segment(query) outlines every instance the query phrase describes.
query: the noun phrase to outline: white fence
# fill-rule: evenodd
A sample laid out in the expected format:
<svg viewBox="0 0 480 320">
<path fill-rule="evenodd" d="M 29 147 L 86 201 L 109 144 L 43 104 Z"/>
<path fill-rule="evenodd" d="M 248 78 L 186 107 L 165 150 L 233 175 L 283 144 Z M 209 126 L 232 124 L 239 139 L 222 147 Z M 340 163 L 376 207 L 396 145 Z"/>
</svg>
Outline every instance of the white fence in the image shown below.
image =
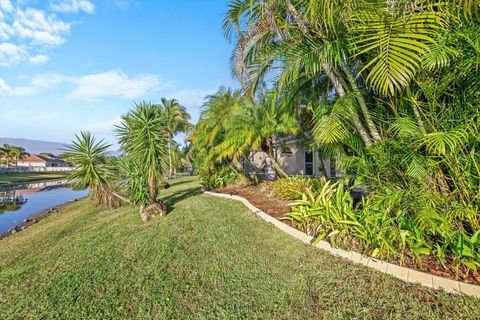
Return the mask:
<svg viewBox="0 0 480 320">
<path fill-rule="evenodd" d="M 73 171 L 73 167 L 16 167 L 12 168 L 0 168 L 0 174 L 22 173 L 35 172 L 58 172 Z"/>
</svg>

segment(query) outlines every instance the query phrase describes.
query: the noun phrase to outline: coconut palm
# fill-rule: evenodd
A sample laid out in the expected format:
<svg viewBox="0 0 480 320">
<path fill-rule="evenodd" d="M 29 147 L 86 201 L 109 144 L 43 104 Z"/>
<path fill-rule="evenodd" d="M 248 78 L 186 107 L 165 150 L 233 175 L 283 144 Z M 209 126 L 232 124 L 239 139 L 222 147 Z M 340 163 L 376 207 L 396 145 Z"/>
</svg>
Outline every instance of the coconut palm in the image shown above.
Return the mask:
<svg viewBox="0 0 480 320">
<path fill-rule="evenodd" d="M 208 170 L 212 168 L 218 160 L 218 149 L 215 147 L 220 144 L 227 135 L 227 123 L 233 111 L 244 107 L 247 99 L 242 95 L 240 90 L 233 90 L 229 88 L 221 87 L 216 94 L 206 96 L 206 101 L 202 109 L 199 121 L 195 127 L 192 134 L 187 138 L 192 142 L 191 153 L 195 153 L 197 161 L 202 162 L 196 164 L 202 168 Z M 224 159 L 227 163 L 234 159 Z"/>
<path fill-rule="evenodd" d="M 15 160 L 15 167 L 19 166 L 18 165 L 18 161 L 24 159 L 29 155 L 24 148 L 16 146 L 15 145 L 12 149 L 12 154 Z"/>
<path fill-rule="evenodd" d="M 5 144 L 1 147 L 0 148 L 0 156 L 1 154 L 4 158 L 5 157 L 6 162 L 6 166 L 8 169 L 10 162 L 10 160 L 12 156 L 13 152 L 13 148 L 9 144 Z"/>
<path fill-rule="evenodd" d="M 148 184 L 148 203 L 142 203 L 140 209 L 143 219 L 147 220 L 156 214 L 165 215 L 167 211 L 166 206 L 157 198 L 159 185 L 164 174 L 168 157 L 169 140 L 167 123 L 169 119 L 165 113 L 157 106 L 150 103 L 143 102 L 134 105 L 132 110 L 122 117 L 122 123 L 115 128 L 122 148 L 128 158 L 138 167 L 139 171 L 145 178 Z"/>
<path fill-rule="evenodd" d="M 272 162 L 275 171 L 281 176 L 288 176 L 276 160 L 274 152 L 274 144 L 279 136 L 287 136 L 293 134 L 297 134 L 299 130 L 298 124 L 296 119 L 287 113 L 279 113 L 275 105 L 276 99 L 276 95 L 272 92 L 262 94 L 259 104 L 247 103 L 243 108 L 232 111 L 226 124 L 226 129 L 230 134 L 226 135 L 224 140 L 216 147 L 217 153 L 217 160 L 221 160 L 229 158 L 237 161 L 240 157 L 248 159 L 249 153 L 262 150 L 266 152 Z"/>
<path fill-rule="evenodd" d="M 171 179 L 174 175 L 173 152 L 173 139 L 174 135 L 180 132 L 184 132 L 188 130 L 191 125 L 189 122 L 190 120 L 190 116 L 186 110 L 186 108 L 180 104 L 176 99 L 170 99 L 162 98 L 159 106 L 166 119 L 166 130 L 168 138 L 168 152 L 169 170 L 168 177 Z"/>
</svg>

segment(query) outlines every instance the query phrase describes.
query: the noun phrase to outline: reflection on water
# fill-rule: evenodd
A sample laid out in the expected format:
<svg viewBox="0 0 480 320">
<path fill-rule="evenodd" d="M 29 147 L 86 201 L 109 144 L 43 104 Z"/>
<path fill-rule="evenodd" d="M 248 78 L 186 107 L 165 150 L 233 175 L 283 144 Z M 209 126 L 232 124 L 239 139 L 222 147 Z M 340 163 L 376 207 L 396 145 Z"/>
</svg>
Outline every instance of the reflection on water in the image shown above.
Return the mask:
<svg viewBox="0 0 480 320">
<path fill-rule="evenodd" d="M 17 196 L 16 191 L 7 191 L 0 193 L 0 214 L 2 214 L 9 210 L 9 212 L 18 211 L 22 206 L 22 205 L 26 203 L 28 201 L 22 195 L 18 195 Z"/>
<path fill-rule="evenodd" d="M 4 232 L 16 226 L 22 225 L 23 221 L 33 215 L 44 210 L 51 208 L 72 200 L 84 197 L 88 194 L 88 190 L 77 190 L 66 184 L 66 181 L 49 181 L 37 183 L 4 187 L 0 187 L 0 233 Z"/>
</svg>

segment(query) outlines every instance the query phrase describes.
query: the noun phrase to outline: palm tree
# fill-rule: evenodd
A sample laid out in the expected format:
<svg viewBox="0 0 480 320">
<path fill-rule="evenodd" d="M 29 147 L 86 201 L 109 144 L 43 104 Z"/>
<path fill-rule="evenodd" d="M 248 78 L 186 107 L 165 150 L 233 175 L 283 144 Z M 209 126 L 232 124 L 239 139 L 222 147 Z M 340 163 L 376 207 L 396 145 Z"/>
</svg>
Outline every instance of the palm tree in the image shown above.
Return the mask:
<svg viewBox="0 0 480 320">
<path fill-rule="evenodd" d="M 168 138 L 168 150 L 169 168 L 169 172 L 168 177 L 173 179 L 174 173 L 173 156 L 172 152 L 173 146 L 173 139 L 174 135 L 180 132 L 184 132 L 188 130 L 190 126 L 190 116 L 186 110 L 185 106 L 180 105 L 178 101 L 174 99 L 170 99 L 162 98 L 159 106 L 166 119 L 166 130 Z"/>
<path fill-rule="evenodd" d="M 143 102 L 135 105 L 131 111 L 122 117 L 122 123 L 116 129 L 122 149 L 143 175 L 148 183 L 148 203 L 141 203 L 140 210 L 143 220 L 148 220 L 156 214 L 165 215 L 167 211 L 166 206 L 157 198 L 159 185 L 164 173 L 168 156 L 169 142 L 169 138 L 168 117 L 158 106 Z"/>
<path fill-rule="evenodd" d="M 233 90 L 229 88 L 220 87 L 217 93 L 207 96 L 206 101 L 202 108 L 199 121 L 194 128 L 192 133 L 187 137 L 191 143 L 191 147 L 189 152 L 190 156 L 195 154 L 194 164 L 200 174 L 204 173 L 209 174 L 216 171 L 220 167 L 224 165 L 235 165 L 233 157 L 224 157 L 219 161 L 219 150 L 217 146 L 229 135 L 233 134 L 233 132 L 228 132 L 227 125 L 230 117 L 234 111 L 245 107 L 247 99 L 242 94 L 241 90 Z"/>
<path fill-rule="evenodd" d="M 29 155 L 24 148 L 16 146 L 15 145 L 12 149 L 12 155 L 14 156 L 15 160 L 15 167 L 19 166 L 18 165 L 18 161 L 24 159 Z"/>
<path fill-rule="evenodd" d="M 13 150 L 12 146 L 8 145 L 9 144 L 5 144 L 1 147 L 0 148 L 0 155 L 2 155 L 5 157 L 6 161 L 6 166 L 8 169 L 10 162 L 10 161 L 12 154 Z"/>
<path fill-rule="evenodd" d="M 296 119 L 289 114 L 278 112 L 276 105 L 276 95 L 272 92 L 268 92 L 262 94 L 259 104 L 248 103 L 242 108 L 233 111 L 229 116 L 226 126 L 227 134 L 222 142 L 216 146 L 217 160 L 221 160 L 229 158 L 236 160 L 241 157 L 247 160 L 251 152 L 262 150 L 268 155 L 272 162 L 273 167 L 277 174 L 286 177 L 286 173 L 277 161 L 274 152 L 274 143 L 279 136 L 286 136 L 299 133 L 299 127 Z"/>
<path fill-rule="evenodd" d="M 66 146 L 64 155 L 66 159 L 74 164 L 74 169 L 69 178 L 76 185 L 81 188 L 90 188 L 91 196 L 100 203 L 110 208 L 114 205 L 114 198 L 123 202 L 129 203 L 129 200 L 114 191 L 110 185 L 115 179 L 116 175 L 112 168 L 107 164 L 105 154 L 111 146 L 102 140 L 96 141 L 95 137 L 88 132 L 81 132 L 80 135 L 76 135 L 76 141 L 73 141 L 72 144 Z"/>
</svg>

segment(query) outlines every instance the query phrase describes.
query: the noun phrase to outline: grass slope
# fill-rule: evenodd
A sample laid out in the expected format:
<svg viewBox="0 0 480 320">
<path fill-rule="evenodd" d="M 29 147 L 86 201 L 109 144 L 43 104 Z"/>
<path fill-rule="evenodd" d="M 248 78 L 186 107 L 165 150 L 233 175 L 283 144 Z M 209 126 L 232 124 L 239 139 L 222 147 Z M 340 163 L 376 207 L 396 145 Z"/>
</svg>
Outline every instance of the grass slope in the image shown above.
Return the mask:
<svg viewBox="0 0 480 320">
<path fill-rule="evenodd" d="M 27 183 L 48 180 L 63 179 L 68 176 L 69 172 L 30 172 L 28 173 L 1 174 L 0 175 L 0 186 L 5 186 L 17 184 Z"/>
<path fill-rule="evenodd" d="M 136 209 L 123 208 L 108 212 L 86 200 L 71 204 L 68 209 L 0 242 L 0 318 L 5 319 L 215 319 L 261 318 L 280 319 L 479 319 L 480 300 L 458 295 L 452 295 L 408 284 L 370 269 L 356 265 L 305 245 L 255 217 L 240 203 L 199 194 L 198 185 L 191 177 L 177 179 L 164 195 L 171 212 L 167 217 L 155 219 L 148 223 L 142 223 Z"/>
</svg>

